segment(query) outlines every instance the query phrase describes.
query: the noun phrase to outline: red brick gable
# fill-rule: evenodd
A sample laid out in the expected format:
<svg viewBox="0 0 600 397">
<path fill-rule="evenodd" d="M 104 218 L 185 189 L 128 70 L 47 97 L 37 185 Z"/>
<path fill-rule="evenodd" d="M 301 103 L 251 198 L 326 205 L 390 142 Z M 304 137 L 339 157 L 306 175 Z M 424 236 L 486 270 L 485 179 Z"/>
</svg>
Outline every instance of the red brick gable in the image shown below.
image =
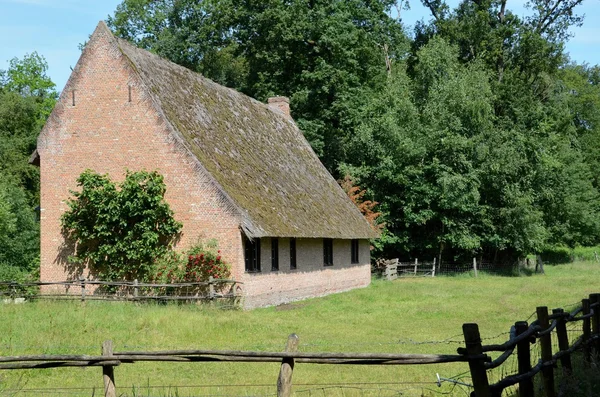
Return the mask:
<svg viewBox="0 0 600 397">
<path fill-rule="evenodd" d="M 241 221 L 240 215 L 209 174 L 203 170 L 195 156 L 178 144 L 169 124 L 157 109 L 154 101 L 144 89 L 131 64 L 119 49 L 113 36 L 102 22 L 87 45 L 38 140 L 41 180 L 41 280 L 64 279 L 65 275 L 76 276 L 83 269 L 71 268 L 66 258 L 73 251 L 61 234 L 60 217 L 67 208 L 65 201 L 76 188 L 76 179 L 86 168 L 109 174 L 114 179 L 122 179 L 126 170 L 157 170 L 164 176 L 167 187 L 166 199 L 173 209 L 177 220 L 183 223 L 183 233 L 179 246 L 190 246 L 200 237 L 217 238 L 226 261 L 236 264 L 243 258 L 239 226 Z M 234 277 L 244 270 L 234 265 Z"/>
</svg>

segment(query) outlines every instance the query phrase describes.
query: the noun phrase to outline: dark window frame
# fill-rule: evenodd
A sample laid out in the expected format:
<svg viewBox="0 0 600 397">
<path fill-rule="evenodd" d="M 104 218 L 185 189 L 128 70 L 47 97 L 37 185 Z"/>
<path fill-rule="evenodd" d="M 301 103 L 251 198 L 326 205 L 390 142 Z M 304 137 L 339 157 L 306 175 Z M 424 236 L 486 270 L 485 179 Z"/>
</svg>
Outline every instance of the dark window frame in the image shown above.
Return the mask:
<svg viewBox="0 0 600 397">
<path fill-rule="evenodd" d="M 333 239 L 328 238 L 324 238 L 323 241 L 323 260 L 324 266 L 333 266 Z"/>
<path fill-rule="evenodd" d="M 360 262 L 359 249 L 359 240 L 357 239 L 352 239 L 351 242 L 351 264 L 357 264 Z"/>
<path fill-rule="evenodd" d="M 256 238 L 252 240 L 244 236 L 244 249 L 245 271 L 248 273 L 257 273 L 261 272 L 260 243 L 260 239 Z"/>
<path fill-rule="evenodd" d="M 290 242 L 290 270 L 296 270 L 297 268 L 297 262 L 296 239 L 291 237 Z"/>
<path fill-rule="evenodd" d="M 278 238 L 271 238 L 271 271 L 279 271 L 279 242 Z"/>
</svg>

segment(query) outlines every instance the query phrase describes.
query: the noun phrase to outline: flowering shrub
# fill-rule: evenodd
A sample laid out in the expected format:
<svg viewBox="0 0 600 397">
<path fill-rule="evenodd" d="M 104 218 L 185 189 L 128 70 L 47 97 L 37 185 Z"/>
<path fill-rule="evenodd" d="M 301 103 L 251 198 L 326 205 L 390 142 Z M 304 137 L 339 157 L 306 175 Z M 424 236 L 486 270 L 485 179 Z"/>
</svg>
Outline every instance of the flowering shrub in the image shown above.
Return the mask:
<svg viewBox="0 0 600 397">
<path fill-rule="evenodd" d="M 162 257 L 156 264 L 154 274 L 152 281 L 156 283 L 166 283 L 207 282 L 211 276 L 215 279 L 226 279 L 230 277 L 230 266 L 223 261 L 220 250 L 214 251 L 214 248 L 208 245 L 197 244 L 184 254 L 171 252 Z M 216 290 L 221 290 L 222 288 L 216 288 Z M 224 283 L 223 288 L 227 286 Z"/>
</svg>

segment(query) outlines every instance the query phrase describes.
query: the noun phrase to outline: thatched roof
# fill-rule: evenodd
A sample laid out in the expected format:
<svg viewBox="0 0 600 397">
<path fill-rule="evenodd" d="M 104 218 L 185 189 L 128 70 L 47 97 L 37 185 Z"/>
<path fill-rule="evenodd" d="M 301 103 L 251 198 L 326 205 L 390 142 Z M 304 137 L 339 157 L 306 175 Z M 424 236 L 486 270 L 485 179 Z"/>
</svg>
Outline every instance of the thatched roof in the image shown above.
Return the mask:
<svg viewBox="0 0 600 397">
<path fill-rule="evenodd" d="M 362 215 L 322 164 L 294 122 L 268 108 L 268 106 L 234 90 L 222 86 L 187 69 L 134 46 L 123 40 L 114 38 L 116 43 L 142 81 L 144 87 L 171 126 L 180 143 L 196 157 L 201 165 L 214 179 L 218 186 L 240 211 L 244 231 L 250 237 L 370 238 L 377 236 Z M 102 21 L 96 31 L 109 30 Z"/>
</svg>

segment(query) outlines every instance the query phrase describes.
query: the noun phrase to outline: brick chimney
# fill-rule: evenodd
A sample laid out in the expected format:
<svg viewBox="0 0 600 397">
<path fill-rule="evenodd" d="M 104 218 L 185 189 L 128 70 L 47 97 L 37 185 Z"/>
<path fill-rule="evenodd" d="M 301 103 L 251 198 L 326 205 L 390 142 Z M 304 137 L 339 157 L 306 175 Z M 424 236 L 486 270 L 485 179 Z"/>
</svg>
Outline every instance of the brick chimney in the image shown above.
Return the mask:
<svg viewBox="0 0 600 397">
<path fill-rule="evenodd" d="M 292 120 L 290 113 L 289 98 L 280 96 L 276 97 L 272 97 L 268 99 L 268 106 L 275 112 L 283 114 L 287 119 Z"/>
</svg>

